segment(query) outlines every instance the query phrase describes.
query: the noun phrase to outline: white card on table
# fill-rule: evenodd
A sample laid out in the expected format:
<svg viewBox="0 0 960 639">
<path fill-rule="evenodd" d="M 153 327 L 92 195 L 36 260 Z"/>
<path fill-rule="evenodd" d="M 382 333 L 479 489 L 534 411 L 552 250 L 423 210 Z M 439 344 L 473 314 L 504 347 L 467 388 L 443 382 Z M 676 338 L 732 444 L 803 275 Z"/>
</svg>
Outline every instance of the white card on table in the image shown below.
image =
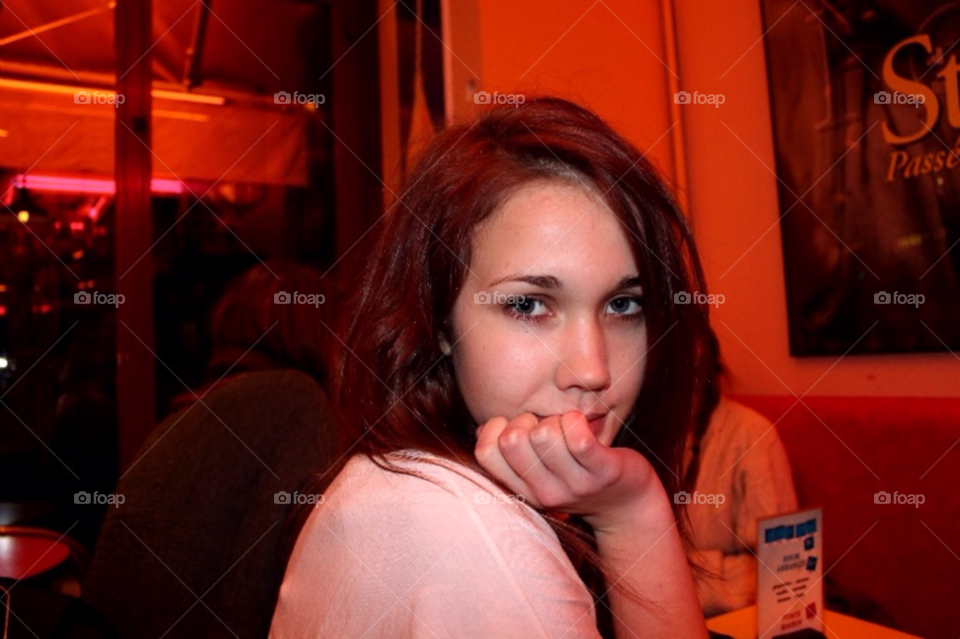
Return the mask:
<svg viewBox="0 0 960 639">
<path fill-rule="evenodd" d="M 824 593 L 821 579 L 823 570 L 822 553 L 822 509 L 818 508 L 765 518 L 758 520 L 758 578 L 757 582 L 758 638 L 765 639 L 781 636 L 809 628 L 823 633 Z"/>
</svg>

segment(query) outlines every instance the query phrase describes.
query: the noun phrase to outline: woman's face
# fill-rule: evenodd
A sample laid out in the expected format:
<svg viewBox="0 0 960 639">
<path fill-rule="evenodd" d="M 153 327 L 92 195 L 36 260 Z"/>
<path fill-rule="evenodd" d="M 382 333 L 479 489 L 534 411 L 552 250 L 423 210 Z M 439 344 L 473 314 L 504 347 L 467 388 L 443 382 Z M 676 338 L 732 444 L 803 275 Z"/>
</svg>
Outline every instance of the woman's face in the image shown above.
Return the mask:
<svg viewBox="0 0 960 639">
<path fill-rule="evenodd" d="M 647 335 L 638 270 L 621 223 L 607 206 L 583 186 L 541 181 L 525 185 L 482 223 L 475 233 L 470 271 L 452 312 L 452 355 L 459 388 L 474 419 L 481 425 L 497 415 L 512 418 L 529 411 L 541 419 L 577 409 L 589 418 L 599 440 L 609 447 L 630 413 L 643 381 Z"/>
</svg>

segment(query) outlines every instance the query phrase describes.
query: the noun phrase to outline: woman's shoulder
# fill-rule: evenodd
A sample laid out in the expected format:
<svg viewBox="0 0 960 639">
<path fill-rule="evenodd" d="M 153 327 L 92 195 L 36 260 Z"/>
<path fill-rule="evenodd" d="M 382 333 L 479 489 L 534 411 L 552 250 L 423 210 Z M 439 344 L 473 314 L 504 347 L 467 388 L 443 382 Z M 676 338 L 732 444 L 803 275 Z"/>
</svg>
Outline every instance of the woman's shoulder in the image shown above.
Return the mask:
<svg viewBox="0 0 960 639">
<path fill-rule="evenodd" d="M 465 465 L 429 452 L 413 449 L 405 449 L 382 455 L 371 456 L 365 453 L 354 454 L 332 484 L 329 490 L 340 502 L 362 504 L 372 503 L 366 500 L 392 500 L 396 496 L 392 493 L 399 491 L 405 494 L 432 493 L 440 491 L 456 494 L 471 485 L 492 489 L 496 486 L 487 478 Z"/>
<path fill-rule="evenodd" d="M 362 454 L 355 455 L 346 465 L 329 490 L 321 507 L 345 522 L 366 526 L 388 518 L 393 522 L 404 521 L 406 525 L 401 534 L 420 535 L 436 535 L 444 532 L 437 524 L 444 522 L 451 524 L 472 524 L 478 518 L 491 527 L 504 520 L 510 520 L 510 527 L 522 521 L 542 535 L 556 536 L 543 518 L 526 504 L 522 496 L 507 495 L 491 480 L 468 466 L 425 451 L 406 449 L 375 458 Z"/>
<path fill-rule="evenodd" d="M 764 449 L 780 439 L 773 423 L 762 414 L 740 402 L 722 395 L 712 418 L 709 431 L 714 439 L 726 448 L 735 448 L 737 443 L 748 448 L 759 446 Z"/>
</svg>

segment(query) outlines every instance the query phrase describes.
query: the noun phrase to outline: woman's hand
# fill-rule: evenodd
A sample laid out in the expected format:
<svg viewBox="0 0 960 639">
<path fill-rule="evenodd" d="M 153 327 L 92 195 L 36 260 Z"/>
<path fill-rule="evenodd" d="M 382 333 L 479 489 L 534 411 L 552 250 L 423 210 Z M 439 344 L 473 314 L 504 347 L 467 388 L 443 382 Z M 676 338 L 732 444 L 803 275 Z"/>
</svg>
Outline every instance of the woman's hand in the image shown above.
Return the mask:
<svg viewBox="0 0 960 639">
<path fill-rule="evenodd" d="M 579 514 L 595 529 L 598 551 L 611 577 L 647 598 L 651 605 L 642 605 L 616 588 L 611 588 L 609 595 L 616 637 L 635 636 L 640 630 L 658 636 L 706 637 L 707 633 L 694 581 L 666 492 L 651 464 L 639 452 L 626 448 L 609 448 L 597 440 L 582 413 L 572 412 L 539 420 L 530 412 L 511 419 L 495 417 L 479 428 L 475 456 L 482 467 L 535 507 Z"/>
<path fill-rule="evenodd" d="M 562 415 L 553 415 L 540 421 L 531 413 L 524 413 L 511 420 L 501 417 L 495 417 L 479 428 L 475 454 L 481 466 L 536 508 L 568 512 L 582 516 L 599 533 L 634 527 L 647 499 L 665 496 L 664 488 L 651 465 L 643 455 L 631 449 L 607 447 L 597 440 L 583 415 L 575 410 Z"/>
</svg>

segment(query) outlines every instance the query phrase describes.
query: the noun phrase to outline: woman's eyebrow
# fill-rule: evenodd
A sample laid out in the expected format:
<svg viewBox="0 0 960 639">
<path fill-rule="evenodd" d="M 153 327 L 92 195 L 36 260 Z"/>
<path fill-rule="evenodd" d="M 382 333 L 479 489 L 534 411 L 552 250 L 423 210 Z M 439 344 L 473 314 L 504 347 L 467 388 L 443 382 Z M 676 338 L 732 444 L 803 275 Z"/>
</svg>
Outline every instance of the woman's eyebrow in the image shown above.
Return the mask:
<svg viewBox="0 0 960 639">
<path fill-rule="evenodd" d="M 505 282 L 524 282 L 543 289 L 562 289 L 563 287 L 559 279 L 551 275 L 534 275 L 512 274 L 496 280 L 489 285 L 492 287 Z M 626 276 L 619 281 L 613 290 L 617 290 L 637 287 L 641 286 L 642 282 L 640 276 Z"/>
<path fill-rule="evenodd" d="M 535 275 L 513 274 L 502 278 L 498 279 L 490 284 L 491 287 L 501 283 L 510 281 L 515 282 L 524 282 L 540 288 L 549 289 L 559 289 L 564 288 L 557 277 L 549 275 Z"/>
<path fill-rule="evenodd" d="M 620 280 L 615 289 L 624 289 L 638 287 L 642 286 L 642 281 L 640 276 L 627 276 Z"/>
</svg>

